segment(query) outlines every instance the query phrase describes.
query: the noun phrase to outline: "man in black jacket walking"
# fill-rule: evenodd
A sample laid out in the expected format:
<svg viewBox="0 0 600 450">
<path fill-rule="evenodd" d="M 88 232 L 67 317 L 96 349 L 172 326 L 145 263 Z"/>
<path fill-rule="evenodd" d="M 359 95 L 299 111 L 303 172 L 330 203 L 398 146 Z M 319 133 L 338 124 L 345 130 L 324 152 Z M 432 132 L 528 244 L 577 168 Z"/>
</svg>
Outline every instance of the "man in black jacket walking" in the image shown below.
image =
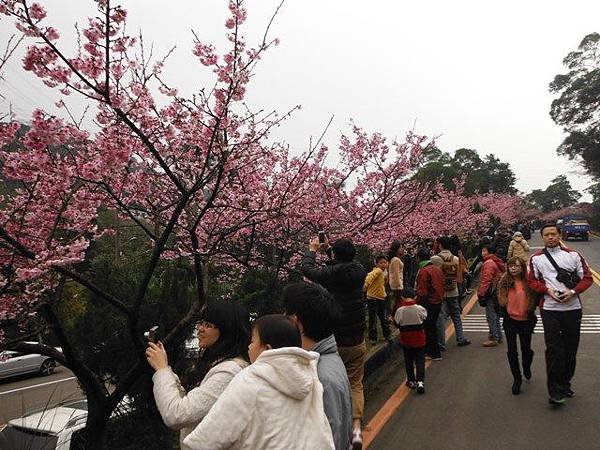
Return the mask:
<svg viewBox="0 0 600 450">
<path fill-rule="evenodd" d="M 312 239 L 309 245 L 309 250 L 305 255 L 301 264 L 301 269 L 304 276 L 310 280 L 323 286 L 334 298 L 341 310 L 341 317 L 334 331 L 339 353 L 345 365 L 352 391 L 353 429 L 352 445 L 354 449 L 362 449 L 362 438 L 361 425 L 364 409 L 364 403 L 363 380 L 366 351 L 364 336 L 366 326 L 365 315 L 365 307 L 363 297 L 363 287 L 366 271 L 360 263 L 354 261 L 356 250 L 354 244 L 349 239 L 340 239 L 334 242 L 332 247 L 333 259 L 324 266 L 316 265 L 316 252 L 329 244 L 320 244 L 318 239 Z"/>
</svg>

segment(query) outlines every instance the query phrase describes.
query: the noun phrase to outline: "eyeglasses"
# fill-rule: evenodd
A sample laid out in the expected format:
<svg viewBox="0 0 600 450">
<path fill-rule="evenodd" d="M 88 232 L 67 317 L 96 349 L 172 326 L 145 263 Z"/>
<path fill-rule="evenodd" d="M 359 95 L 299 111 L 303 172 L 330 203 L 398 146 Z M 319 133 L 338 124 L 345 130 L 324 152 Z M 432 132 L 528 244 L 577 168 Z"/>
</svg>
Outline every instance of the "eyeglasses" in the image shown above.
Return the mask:
<svg viewBox="0 0 600 450">
<path fill-rule="evenodd" d="M 204 320 L 197 322 L 197 328 L 202 328 L 213 329 L 218 327 L 214 324 L 210 322 Z"/>
</svg>

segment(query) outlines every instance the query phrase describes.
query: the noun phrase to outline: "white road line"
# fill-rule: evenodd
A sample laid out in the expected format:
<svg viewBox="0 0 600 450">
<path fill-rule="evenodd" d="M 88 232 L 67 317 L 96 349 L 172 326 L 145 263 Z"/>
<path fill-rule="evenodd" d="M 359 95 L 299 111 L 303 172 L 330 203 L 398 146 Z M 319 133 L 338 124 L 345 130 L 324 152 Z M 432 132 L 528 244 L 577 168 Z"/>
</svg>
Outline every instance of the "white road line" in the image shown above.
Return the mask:
<svg viewBox="0 0 600 450">
<path fill-rule="evenodd" d="M 476 328 L 478 329 L 470 328 L 463 328 L 464 333 L 465 332 L 474 332 L 489 333 L 489 329 L 487 328 Z M 588 330 L 582 330 L 581 329 L 580 334 L 600 334 L 600 330 L 596 330 L 592 331 Z M 535 333 L 542 334 L 543 334 L 543 329 L 535 329 Z"/>
<path fill-rule="evenodd" d="M 46 386 L 76 379 L 76 377 L 71 377 L 63 379 L 39 384 L 38 384 L 21 388 L 14 389 L 9 391 L 1 392 L 0 391 L 0 395 L 4 395 L 13 393 L 30 389 L 39 388 L 39 387 Z"/>
<path fill-rule="evenodd" d="M 489 332 L 485 315 L 472 314 L 463 318 L 463 330 L 470 332 Z M 582 316 L 582 321 L 580 329 L 581 334 L 600 334 L 600 315 L 590 315 L 592 314 Z M 538 318 L 538 322 L 534 330 L 536 333 L 543 333 L 543 326 L 540 315 Z M 501 317 L 501 323 L 503 320 Z"/>
</svg>

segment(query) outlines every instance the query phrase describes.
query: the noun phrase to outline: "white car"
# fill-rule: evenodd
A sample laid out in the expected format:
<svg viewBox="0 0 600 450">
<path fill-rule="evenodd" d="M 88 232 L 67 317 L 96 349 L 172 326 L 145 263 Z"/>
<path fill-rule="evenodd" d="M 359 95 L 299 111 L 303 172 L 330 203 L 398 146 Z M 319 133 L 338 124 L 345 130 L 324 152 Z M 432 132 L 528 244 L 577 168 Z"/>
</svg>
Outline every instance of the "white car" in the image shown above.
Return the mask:
<svg viewBox="0 0 600 450">
<path fill-rule="evenodd" d="M 28 414 L 20 418 L 10 420 L 4 427 L 0 426 L 0 449 L 55 450 L 72 450 L 81 448 L 74 436 L 77 432 L 85 427 L 88 414 L 88 407 L 86 398 L 74 401 L 67 402 L 55 407 L 41 411 Z M 127 414 L 131 407 L 131 397 L 125 396 L 111 415 L 111 419 L 123 414 Z"/>
<path fill-rule="evenodd" d="M 0 431 L 0 449 L 36 449 L 59 450 L 70 450 L 73 433 L 85 427 L 87 416 L 87 400 L 80 400 L 42 411 L 29 414 L 20 418 L 11 420 Z"/>
</svg>

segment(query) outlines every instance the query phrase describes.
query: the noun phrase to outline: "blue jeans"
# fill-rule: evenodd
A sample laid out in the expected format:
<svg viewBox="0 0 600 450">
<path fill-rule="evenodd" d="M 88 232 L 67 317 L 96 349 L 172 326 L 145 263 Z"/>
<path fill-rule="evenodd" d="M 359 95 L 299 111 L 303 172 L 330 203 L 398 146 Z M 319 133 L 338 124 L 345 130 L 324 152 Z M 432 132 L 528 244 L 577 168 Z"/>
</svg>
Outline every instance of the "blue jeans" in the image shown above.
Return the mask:
<svg viewBox="0 0 600 450">
<path fill-rule="evenodd" d="M 493 301 L 488 301 L 485 308 L 486 310 L 486 318 L 488 323 L 490 338 L 499 341 L 502 339 L 502 335 L 500 323 L 500 320 Z"/>
<path fill-rule="evenodd" d="M 461 310 L 459 302 L 459 297 L 450 297 L 443 300 L 441 309 L 437 324 L 438 328 L 438 340 L 440 346 L 445 347 L 445 328 L 446 320 L 449 316 L 452 319 L 455 329 L 456 342 L 463 342 L 466 340 L 463 332 L 461 314 Z"/>
</svg>

